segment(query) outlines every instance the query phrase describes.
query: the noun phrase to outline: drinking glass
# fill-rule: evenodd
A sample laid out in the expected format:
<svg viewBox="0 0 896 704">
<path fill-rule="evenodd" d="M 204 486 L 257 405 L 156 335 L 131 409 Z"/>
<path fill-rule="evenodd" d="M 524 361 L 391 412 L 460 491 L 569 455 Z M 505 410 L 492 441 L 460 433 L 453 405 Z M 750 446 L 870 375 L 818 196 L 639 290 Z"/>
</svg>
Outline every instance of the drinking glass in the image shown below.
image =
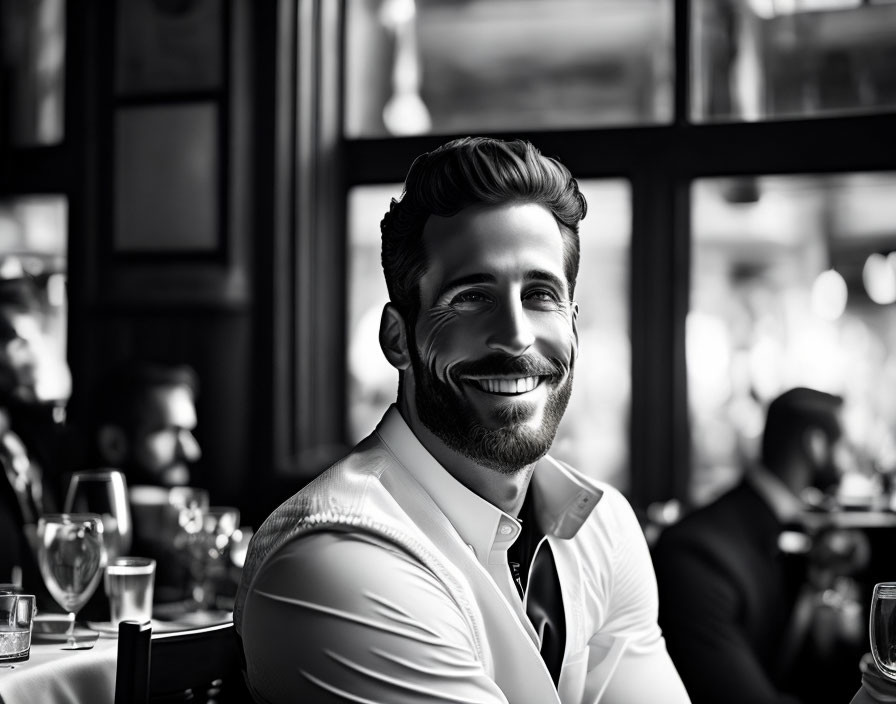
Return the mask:
<svg viewBox="0 0 896 704">
<path fill-rule="evenodd" d="M 13 663 L 29 659 L 33 621 L 33 617 L 36 612 L 34 596 L 17 593 L 10 591 L 0 590 L 0 668 L 14 667 Z"/>
<path fill-rule="evenodd" d="M 216 596 L 215 581 L 225 573 L 232 539 L 239 526 L 240 512 L 238 508 L 223 506 L 211 506 L 203 512 L 200 530 L 192 536 L 190 543 L 192 588 L 191 589 L 193 599 L 200 608 L 214 608 Z"/>
<path fill-rule="evenodd" d="M 896 681 L 896 582 L 885 582 L 874 585 L 871 605 L 869 629 L 871 652 L 875 663 L 882 674 L 892 681 Z"/>
<path fill-rule="evenodd" d="M 209 495 L 206 490 L 193 487 L 180 486 L 170 488 L 168 495 L 168 514 L 165 521 L 166 527 L 173 532 L 173 542 L 179 550 L 192 540 L 192 536 L 201 531 L 203 517 L 209 506 Z"/>
<path fill-rule="evenodd" d="M 76 614 L 94 593 L 102 577 L 106 556 L 103 538 L 104 526 L 100 515 L 87 513 L 77 514 L 45 514 L 38 522 L 38 554 L 40 571 L 47 587 L 54 599 L 69 615 L 70 621 L 65 649 L 79 649 L 88 645 L 83 641 L 78 641 L 74 632 Z M 96 641 L 91 638 L 90 647 Z"/>
<path fill-rule="evenodd" d="M 111 623 L 115 625 L 124 620 L 150 621 L 152 614 L 154 576 L 156 561 L 150 558 L 136 557 L 120 557 L 109 561 L 105 571 L 104 586 L 110 605 Z"/>
<path fill-rule="evenodd" d="M 131 548 L 133 531 L 127 484 L 124 476 L 121 472 L 112 470 L 75 471 L 69 484 L 63 508 L 67 513 L 97 513 L 103 518 L 103 539 L 109 560 L 128 554 Z"/>
</svg>

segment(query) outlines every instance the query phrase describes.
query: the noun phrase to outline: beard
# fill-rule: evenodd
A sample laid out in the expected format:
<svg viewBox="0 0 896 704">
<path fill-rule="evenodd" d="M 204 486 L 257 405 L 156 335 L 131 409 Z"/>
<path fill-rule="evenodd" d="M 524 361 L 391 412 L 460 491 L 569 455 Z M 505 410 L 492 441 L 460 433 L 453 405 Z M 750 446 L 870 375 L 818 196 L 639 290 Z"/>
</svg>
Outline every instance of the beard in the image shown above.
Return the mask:
<svg viewBox="0 0 896 704">
<path fill-rule="evenodd" d="M 572 389 L 573 367 L 572 361 L 564 378 L 565 367 L 561 362 L 537 356 L 515 357 L 497 355 L 455 365 L 450 372 L 454 384 L 461 386 L 460 378 L 465 375 L 480 376 L 518 375 L 543 377 L 542 383 L 558 384 L 549 392 L 541 425 L 534 429 L 525 424 L 537 409 L 536 404 L 527 402 L 508 403 L 495 411 L 496 427 L 489 427 L 478 421 L 476 408 L 448 384 L 440 380 L 424 365 L 417 349 L 412 346 L 410 353 L 412 367 L 415 375 L 415 399 L 418 415 L 423 425 L 454 451 L 479 464 L 503 474 L 513 474 L 541 459 L 552 445 L 557 429 L 566 409 Z"/>
<path fill-rule="evenodd" d="M 171 462 L 162 466 L 154 467 L 148 467 L 133 457 L 129 457 L 121 464 L 130 484 L 143 484 L 168 487 L 189 485 L 191 480 L 191 472 L 188 464 L 181 461 Z"/>
</svg>

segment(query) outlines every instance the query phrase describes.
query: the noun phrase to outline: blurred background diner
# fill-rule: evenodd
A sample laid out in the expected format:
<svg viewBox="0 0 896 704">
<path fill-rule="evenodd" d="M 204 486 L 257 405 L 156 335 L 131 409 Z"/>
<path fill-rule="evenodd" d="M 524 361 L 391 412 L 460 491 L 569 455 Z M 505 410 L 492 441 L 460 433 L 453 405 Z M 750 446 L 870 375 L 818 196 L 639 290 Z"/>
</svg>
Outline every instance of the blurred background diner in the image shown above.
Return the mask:
<svg viewBox="0 0 896 704">
<path fill-rule="evenodd" d="M 379 261 L 379 223 L 415 155 L 462 134 L 523 136 L 570 167 L 587 198 L 578 294 L 580 350 L 575 390 L 552 452 L 623 491 L 638 511 L 651 544 L 671 525 L 740 484 L 745 468 L 758 461 L 768 405 L 788 388 L 805 387 L 840 396 L 843 434 L 854 451 L 817 510 L 849 516 L 869 546 L 867 561 L 851 575 L 860 612 L 867 615 L 873 582 L 896 578 L 888 547 L 896 536 L 896 179 L 893 127 L 896 109 L 896 4 L 890 0 L 246 0 L 119 0 L 0 0 L 0 298 L 7 282 L 28 282 L 28 304 L 0 302 L 0 363 L 35 380 L 15 383 L 0 405 L 23 407 L 81 449 L 61 452 L 8 422 L 33 462 L 6 461 L 2 520 L 30 531 L 25 483 L 60 508 L 72 470 L 120 470 L 131 490 L 133 513 L 174 515 L 165 539 L 225 567 L 218 587 L 204 586 L 203 557 L 186 557 L 178 596 L 208 602 L 210 588 L 228 594 L 246 539 L 270 511 L 368 433 L 392 398 L 396 378 L 379 351 L 376 330 L 386 293 Z M 128 388 L 108 376 L 128 360 L 163 361 L 182 369 L 192 381 L 150 395 L 160 426 L 140 434 L 131 408 L 107 398 Z M 28 560 L 5 539 L 0 582 Z M 229 534 L 197 549 L 201 515 Z M 857 662 L 845 689 L 860 681 Z"/>
<path fill-rule="evenodd" d="M 694 704 L 718 702 L 761 704 L 849 700 L 856 689 L 856 666 L 867 649 L 866 615 L 859 603 L 860 588 L 854 576 L 867 567 L 871 552 L 866 535 L 851 524 L 843 525 L 836 510 L 831 511 L 842 477 L 852 470 L 852 449 L 841 425 L 842 397 L 798 386 L 776 397 L 767 408 L 759 457 L 743 469 L 743 478 L 735 487 L 663 530 L 652 551 L 661 598 L 659 620 L 669 649 Z"/>
</svg>

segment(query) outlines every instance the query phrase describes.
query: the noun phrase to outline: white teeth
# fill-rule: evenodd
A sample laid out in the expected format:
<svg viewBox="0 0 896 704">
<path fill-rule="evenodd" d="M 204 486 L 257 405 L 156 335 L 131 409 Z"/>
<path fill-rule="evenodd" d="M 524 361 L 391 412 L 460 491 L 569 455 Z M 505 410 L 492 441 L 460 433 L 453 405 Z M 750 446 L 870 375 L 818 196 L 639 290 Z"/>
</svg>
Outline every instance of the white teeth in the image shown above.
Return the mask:
<svg viewBox="0 0 896 704">
<path fill-rule="evenodd" d="M 534 389 L 538 385 L 539 379 L 537 376 L 514 379 L 484 379 L 478 380 L 479 386 L 484 390 L 490 393 L 515 394 L 525 393 Z"/>
</svg>

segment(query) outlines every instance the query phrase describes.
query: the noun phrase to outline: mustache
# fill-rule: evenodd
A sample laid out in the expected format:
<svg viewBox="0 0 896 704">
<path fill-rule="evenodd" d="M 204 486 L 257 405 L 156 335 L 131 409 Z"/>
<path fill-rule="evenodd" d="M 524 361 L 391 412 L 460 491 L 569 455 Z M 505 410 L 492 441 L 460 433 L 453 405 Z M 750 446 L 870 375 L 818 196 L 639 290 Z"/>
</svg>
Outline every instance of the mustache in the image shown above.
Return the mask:
<svg viewBox="0 0 896 704">
<path fill-rule="evenodd" d="M 513 356 L 496 354 L 474 360 L 459 362 L 452 368 L 451 375 L 456 380 L 464 376 L 543 376 L 559 379 L 568 371 L 568 367 L 556 360 L 535 355 Z"/>
</svg>

